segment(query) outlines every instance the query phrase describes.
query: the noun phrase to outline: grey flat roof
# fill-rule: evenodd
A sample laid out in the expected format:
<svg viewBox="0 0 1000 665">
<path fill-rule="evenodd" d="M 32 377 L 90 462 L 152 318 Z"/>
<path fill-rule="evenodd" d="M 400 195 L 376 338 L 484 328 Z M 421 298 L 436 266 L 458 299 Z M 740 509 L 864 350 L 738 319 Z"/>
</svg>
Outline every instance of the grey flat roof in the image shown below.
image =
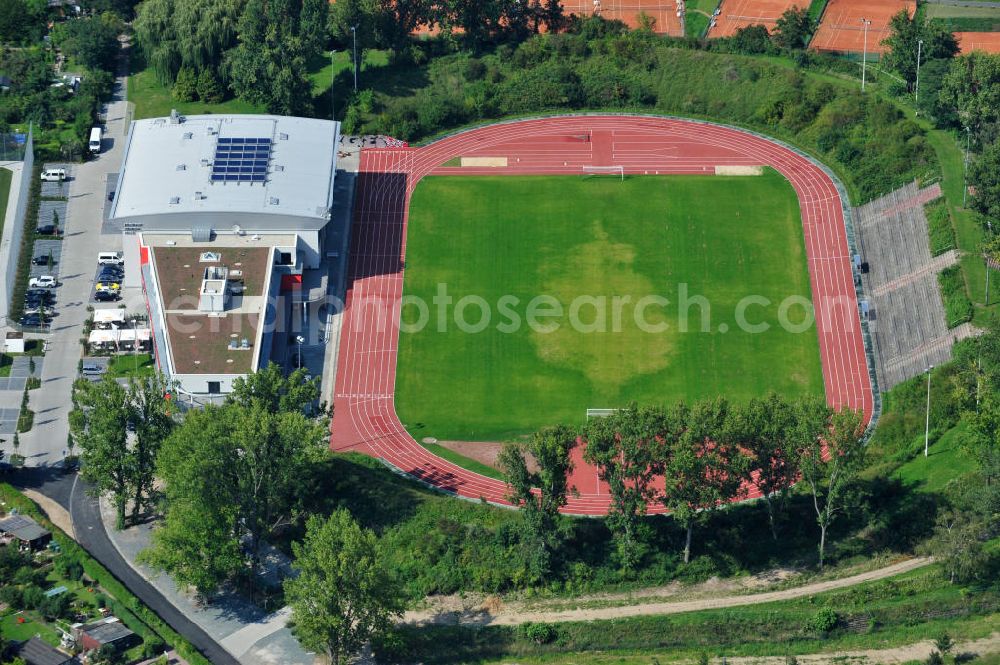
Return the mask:
<svg viewBox="0 0 1000 665">
<path fill-rule="evenodd" d="M 101 644 L 109 644 L 129 637 L 135 633 L 126 627 L 121 621 L 106 621 L 86 626 L 81 630 L 91 638 Z"/>
<path fill-rule="evenodd" d="M 17 655 L 21 658 L 29 665 L 63 665 L 74 661 L 73 657 L 58 650 L 48 644 L 37 637 L 32 637 L 18 648 Z"/>
<path fill-rule="evenodd" d="M 324 218 L 332 203 L 333 179 L 336 168 L 339 123 L 325 120 L 265 115 L 204 115 L 200 116 L 180 116 L 180 122 L 172 122 L 170 117 L 134 121 L 130 130 L 123 164 L 110 215 L 111 219 L 178 213 L 234 212 Z M 264 182 L 212 180 L 218 148 L 236 139 L 248 140 L 270 141 Z"/>
<path fill-rule="evenodd" d="M 49 534 L 50 532 L 42 527 L 32 519 L 23 515 L 14 515 L 0 521 L 0 531 L 10 534 L 22 541 L 30 542 Z"/>
</svg>

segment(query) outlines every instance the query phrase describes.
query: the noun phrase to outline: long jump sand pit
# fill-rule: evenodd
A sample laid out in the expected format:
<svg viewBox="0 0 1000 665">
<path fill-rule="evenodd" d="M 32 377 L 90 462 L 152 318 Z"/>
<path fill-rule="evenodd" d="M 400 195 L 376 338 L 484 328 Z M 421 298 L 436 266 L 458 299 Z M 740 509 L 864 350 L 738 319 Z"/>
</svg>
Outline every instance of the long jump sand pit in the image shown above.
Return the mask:
<svg viewBox="0 0 1000 665">
<path fill-rule="evenodd" d="M 763 174 L 763 167 L 758 165 L 751 166 L 741 165 L 717 165 L 715 168 L 715 175 L 730 176 L 758 176 Z"/>
<path fill-rule="evenodd" d="M 508 167 L 508 157 L 460 157 L 460 163 L 461 167 L 490 167 L 497 168 Z"/>
<path fill-rule="evenodd" d="M 967 54 L 977 50 L 992 54 L 996 54 L 1000 53 L 1000 32 L 955 32 L 955 36 L 959 43 L 960 50 L 962 54 Z"/>
<path fill-rule="evenodd" d="M 862 19 L 870 21 L 867 32 L 867 52 L 881 54 L 887 49 L 882 43 L 889 35 L 889 24 L 891 17 L 905 9 L 911 17 L 917 7 L 912 0 L 830 0 L 821 20 L 819 27 L 810 44 L 810 48 L 821 51 L 862 53 L 865 48 L 865 32 Z"/>
<path fill-rule="evenodd" d="M 808 8 L 809 3 L 802 0 L 723 0 L 720 9 L 720 13 L 716 21 L 716 26 L 709 29 L 708 36 L 712 38 L 728 37 L 734 34 L 739 29 L 753 25 L 763 25 L 773 32 L 777 19 L 787 10 L 795 7 Z"/>
</svg>

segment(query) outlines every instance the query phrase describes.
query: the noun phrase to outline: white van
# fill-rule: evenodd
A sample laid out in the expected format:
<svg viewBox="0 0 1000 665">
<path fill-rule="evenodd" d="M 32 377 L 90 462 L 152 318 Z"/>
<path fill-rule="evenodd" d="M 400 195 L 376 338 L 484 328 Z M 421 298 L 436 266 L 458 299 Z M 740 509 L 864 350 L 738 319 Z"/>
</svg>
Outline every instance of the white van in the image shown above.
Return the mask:
<svg viewBox="0 0 1000 665">
<path fill-rule="evenodd" d="M 88 147 L 91 153 L 96 154 L 101 153 L 101 145 L 103 134 L 101 127 L 94 127 L 91 129 Z"/>
<path fill-rule="evenodd" d="M 124 260 L 121 252 L 100 252 L 98 255 L 98 265 L 115 265 L 120 266 L 124 265 Z"/>
<path fill-rule="evenodd" d="M 41 176 L 41 181 L 49 181 L 58 182 L 66 179 L 66 170 L 60 168 L 58 169 L 47 169 L 42 171 Z"/>
</svg>

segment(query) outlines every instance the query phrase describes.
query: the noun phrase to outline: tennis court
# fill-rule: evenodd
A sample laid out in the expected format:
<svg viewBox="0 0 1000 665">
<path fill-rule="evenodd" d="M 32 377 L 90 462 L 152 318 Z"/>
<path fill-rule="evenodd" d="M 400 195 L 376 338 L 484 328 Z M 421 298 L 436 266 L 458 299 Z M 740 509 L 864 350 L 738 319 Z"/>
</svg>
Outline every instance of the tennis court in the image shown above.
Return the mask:
<svg viewBox="0 0 1000 665">
<path fill-rule="evenodd" d="M 982 51 L 993 54 L 1000 54 L 1000 32 L 954 32 L 955 36 L 958 41 L 961 53 L 966 54 L 976 50 Z"/>
<path fill-rule="evenodd" d="M 720 13 L 716 20 L 716 26 L 709 29 L 708 36 L 714 38 L 731 36 L 739 29 L 753 25 L 761 24 L 767 27 L 769 31 L 773 31 L 776 21 L 786 10 L 796 7 L 808 9 L 809 2 L 804 0 L 723 0 L 720 9 Z"/>
<path fill-rule="evenodd" d="M 915 10 L 915 2 L 911 0 L 830 0 L 821 20 L 820 25 L 810 44 L 810 48 L 821 51 L 836 52 L 853 52 L 860 53 L 864 50 L 865 38 L 863 20 L 870 21 L 867 32 L 867 50 L 869 54 L 881 54 L 887 49 L 881 42 L 889 36 L 889 23 L 892 16 L 905 8 L 911 16 Z"/>
<path fill-rule="evenodd" d="M 639 26 L 639 13 L 644 13 L 656 21 L 654 28 L 657 33 L 673 36 L 683 36 L 683 26 L 681 20 L 677 15 L 677 6 L 682 0 L 562 0 L 562 5 L 565 13 L 588 16 L 596 13 L 609 20 L 620 20 L 633 28 Z"/>
</svg>

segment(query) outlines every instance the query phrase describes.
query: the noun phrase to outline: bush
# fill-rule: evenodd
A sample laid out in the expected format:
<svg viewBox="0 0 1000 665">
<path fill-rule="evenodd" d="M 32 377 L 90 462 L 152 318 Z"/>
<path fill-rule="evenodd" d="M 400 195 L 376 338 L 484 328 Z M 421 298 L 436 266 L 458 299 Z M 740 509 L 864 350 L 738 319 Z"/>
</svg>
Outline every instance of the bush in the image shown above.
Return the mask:
<svg viewBox="0 0 1000 665">
<path fill-rule="evenodd" d="M 162 654 L 166 649 L 165 643 L 159 638 L 154 636 L 146 639 L 143 645 L 143 657 L 146 659 L 153 659 Z"/>
<path fill-rule="evenodd" d="M 8 585 L 0 587 L 0 601 L 15 609 L 24 607 L 23 594 L 20 587 L 9 583 Z"/>
<path fill-rule="evenodd" d="M 29 609 L 38 610 L 46 599 L 42 589 L 32 584 L 27 586 L 23 590 L 23 598 L 22 602 L 25 609 Z"/>
<path fill-rule="evenodd" d="M 520 626 L 520 632 L 522 637 L 526 640 L 539 644 L 545 644 L 553 642 L 557 636 L 556 628 L 552 624 L 538 623 L 529 623 Z"/>
<path fill-rule="evenodd" d="M 826 634 L 832 631 L 839 624 L 840 618 L 836 611 L 828 607 L 821 609 L 807 621 L 806 628 L 808 631 Z"/>
</svg>

